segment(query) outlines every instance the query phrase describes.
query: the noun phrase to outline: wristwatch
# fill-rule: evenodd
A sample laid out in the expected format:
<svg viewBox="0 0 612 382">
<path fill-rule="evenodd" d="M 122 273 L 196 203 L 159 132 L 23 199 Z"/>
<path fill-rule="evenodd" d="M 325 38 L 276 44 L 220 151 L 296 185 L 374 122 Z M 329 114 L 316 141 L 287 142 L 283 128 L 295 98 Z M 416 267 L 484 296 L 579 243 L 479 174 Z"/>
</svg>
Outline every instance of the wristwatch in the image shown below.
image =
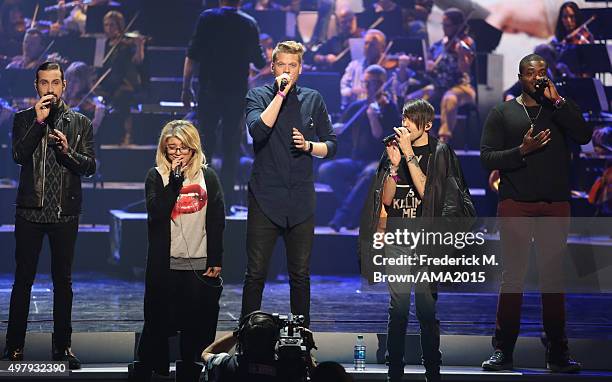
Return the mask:
<svg viewBox="0 0 612 382">
<path fill-rule="evenodd" d="M 309 145 L 308 152 L 311 153 L 312 153 L 313 149 L 313 145 L 314 146 L 312 142 L 310 141 L 308 141 Z"/>
</svg>

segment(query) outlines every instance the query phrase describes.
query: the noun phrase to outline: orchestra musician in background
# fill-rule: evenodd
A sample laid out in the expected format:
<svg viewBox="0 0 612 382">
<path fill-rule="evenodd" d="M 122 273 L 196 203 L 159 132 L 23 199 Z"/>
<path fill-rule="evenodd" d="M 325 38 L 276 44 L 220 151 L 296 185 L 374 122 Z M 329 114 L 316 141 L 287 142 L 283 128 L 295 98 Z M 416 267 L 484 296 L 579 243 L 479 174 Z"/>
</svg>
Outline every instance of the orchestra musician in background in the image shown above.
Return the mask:
<svg viewBox="0 0 612 382">
<path fill-rule="evenodd" d="M 13 58 L 13 60 L 7 65 L 6 69 L 36 69 L 43 61 L 43 54 L 45 50 L 45 40 L 42 32 L 34 28 L 29 28 L 25 34 L 22 43 L 22 54 Z"/>
<path fill-rule="evenodd" d="M 427 100 L 434 101 L 441 98 L 440 108 L 441 112 L 441 123 L 438 133 L 439 140 L 447 143 L 452 137 L 453 130 L 456 124 L 457 111 L 460 106 L 475 102 L 476 93 L 471 81 L 470 70 L 475 57 L 473 47 L 474 43 L 471 37 L 467 35 L 465 28 L 465 20 L 463 12 L 456 8 L 449 8 L 443 14 L 443 25 L 444 37 L 432 45 L 429 52 L 430 56 L 426 63 L 426 67 L 431 83 L 421 89 L 406 95 L 405 100 L 421 98 Z"/>
<path fill-rule="evenodd" d="M 577 4 L 573 2 L 566 2 L 560 8 L 556 26 L 555 35 L 550 44 L 556 49 L 557 55 L 566 66 L 571 73 L 578 77 L 586 78 L 593 77 L 592 73 L 580 71 L 579 67 L 581 63 L 572 59 L 568 60 L 564 60 L 563 55 L 568 49 L 572 49 L 576 45 L 592 44 L 595 38 L 588 28 L 588 23 L 593 19 L 585 20 Z"/>
<path fill-rule="evenodd" d="M 357 19 L 354 13 L 347 7 L 336 12 L 336 21 L 338 34 L 329 39 L 321 45 L 314 55 L 313 60 L 317 70 L 329 70 L 342 73 L 351 61 L 351 57 L 349 49 L 349 40 L 352 38 L 359 38 L 363 37 L 364 29 L 357 27 Z"/>
<path fill-rule="evenodd" d="M 145 80 L 142 74 L 142 67 L 145 57 L 145 45 L 147 37 L 139 35 L 126 35 L 126 27 L 124 15 L 117 11 L 110 11 L 103 16 L 104 32 L 107 39 L 105 47 L 105 61 L 102 68 L 102 72 L 112 69 L 109 74 L 100 85 L 99 90 L 100 94 L 104 96 L 112 106 L 123 126 L 124 132 L 121 144 L 126 145 L 131 144 L 133 120 L 130 114 L 130 106 L 136 104 L 136 94 L 141 88 Z"/>
</svg>

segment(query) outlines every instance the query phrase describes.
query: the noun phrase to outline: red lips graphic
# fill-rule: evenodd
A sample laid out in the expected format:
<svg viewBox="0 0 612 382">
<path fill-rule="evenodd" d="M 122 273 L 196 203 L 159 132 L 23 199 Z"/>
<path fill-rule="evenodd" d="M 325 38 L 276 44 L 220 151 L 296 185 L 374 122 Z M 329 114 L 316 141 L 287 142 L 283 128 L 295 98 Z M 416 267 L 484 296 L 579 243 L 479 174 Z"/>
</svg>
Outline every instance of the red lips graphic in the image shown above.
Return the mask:
<svg viewBox="0 0 612 382">
<path fill-rule="evenodd" d="M 198 184 L 190 184 L 180 189 L 180 194 L 173 208 L 171 216 L 172 220 L 174 220 L 182 214 L 191 214 L 199 211 L 206 206 L 207 200 L 207 192 Z"/>
</svg>

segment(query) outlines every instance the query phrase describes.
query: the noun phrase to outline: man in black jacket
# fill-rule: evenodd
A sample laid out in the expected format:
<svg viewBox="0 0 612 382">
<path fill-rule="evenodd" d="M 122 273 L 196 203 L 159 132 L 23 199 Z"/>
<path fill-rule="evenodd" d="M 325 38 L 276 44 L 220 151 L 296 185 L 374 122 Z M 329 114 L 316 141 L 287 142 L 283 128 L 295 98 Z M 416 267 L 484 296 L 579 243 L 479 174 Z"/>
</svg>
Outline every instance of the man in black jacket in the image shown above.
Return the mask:
<svg viewBox="0 0 612 382">
<path fill-rule="evenodd" d="M 13 361 L 22 361 L 23 351 L 30 301 L 31 288 L 35 277 L 39 255 L 45 234 L 49 236 L 52 262 L 52 274 L 54 293 L 54 306 L 53 360 L 69 362 L 70 369 L 80 368 L 80 362 L 71 351 L 71 325 L 72 295 L 71 272 L 82 196 L 80 176 L 92 176 L 96 169 L 91 121 L 84 116 L 69 109 L 61 98 L 66 85 L 62 69 L 58 63 L 46 62 L 37 68 L 35 85 L 40 98 L 34 107 L 15 114 L 13 129 L 13 160 L 22 166 L 18 191 L 15 228 L 16 248 L 16 272 L 11 297 L 6 343 L 3 359 Z"/>
<path fill-rule="evenodd" d="M 496 371 L 513 368 L 513 352 L 519 333 L 524 280 L 528 266 L 532 237 L 537 246 L 540 288 L 542 292 L 543 323 L 547 341 L 547 367 L 553 372 L 577 372 L 582 366 L 570 358 L 565 328 L 565 303 L 563 287 L 563 261 L 569 227 L 570 207 L 569 159 L 570 153 L 567 140 L 572 140 L 579 144 L 586 144 L 591 139 L 592 129 L 587 126 L 577 105 L 570 100 L 559 96 L 553 83 L 546 77 L 548 65 L 540 55 L 531 54 L 520 60 L 518 77 L 523 93 L 515 99 L 499 104 L 491 110 L 484 127 L 481 142 L 481 159 L 485 168 L 500 171 L 498 215 L 500 219 L 500 234 L 503 263 L 503 272 L 497 309 L 496 326 L 493 342 L 495 350 L 492 356 L 482 364 L 483 369 Z"/>
<path fill-rule="evenodd" d="M 403 127 L 395 128 L 396 137 L 388 142 L 386 152 L 381 161 L 377 177 L 363 212 L 360 234 L 360 245 L 362 272 L 370 280 L 372 273 L 369 267 L 373 262 L 374 250 L 381 247 L 375 245 L 373 238 L 383 232 L 394 233 L 404 230 L 417 231 L 432 218 L 475 216 L 475 211 L 456 156 L 447 144 L 438 142 L 428 134 L 434 120 L 434 108 L 426 100 L 418 99 L 407 102 L 403 109 Z M 436 318 L 436 307 L 437 291 L 434 283 L 416 281 L 414 285 L 416 310 L 421 330 L 421 345 L 427 381 L 439 381 L 441 360 L 439 322 Z M 387 349 L 389 362 L 388 381 L 401 381 L 404 369 L 405 332 L 408 319 L 412 282 L 390 282 L 388 284 L 390 296 Z M 414 254 L 407 246 L 398 244 L 384 243 L 384 258 L 399 259 Z M 385 266 L 385 275 L 415 273 L 429 270 L 425 267 L 411 266 Z M 387 219 L 380 219 L 383 205 L 385 210 Z"/>
</svg>

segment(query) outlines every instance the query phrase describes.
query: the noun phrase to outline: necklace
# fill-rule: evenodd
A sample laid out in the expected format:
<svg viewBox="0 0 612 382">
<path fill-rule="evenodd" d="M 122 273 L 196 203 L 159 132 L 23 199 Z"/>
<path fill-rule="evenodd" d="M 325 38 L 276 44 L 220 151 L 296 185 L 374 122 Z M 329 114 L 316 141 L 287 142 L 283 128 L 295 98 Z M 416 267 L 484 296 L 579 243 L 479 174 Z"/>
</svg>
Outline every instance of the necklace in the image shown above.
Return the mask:
<svg viewBox="0 0 612 382">
<path fill-rule="evenodd" d="M 529 114 L 524 103 L 523 99 L 523 95 L 521 95 L 520 98 L 520 102 L 519 102 L 522 106 L 530 122 L 530 127 L 532 130 L 535 126 L 535 122 L 536 123 L 542 109 L 542 105 L 541 104 L 535 117 L 536 118 L 532 118 Z"/>
</svg>

